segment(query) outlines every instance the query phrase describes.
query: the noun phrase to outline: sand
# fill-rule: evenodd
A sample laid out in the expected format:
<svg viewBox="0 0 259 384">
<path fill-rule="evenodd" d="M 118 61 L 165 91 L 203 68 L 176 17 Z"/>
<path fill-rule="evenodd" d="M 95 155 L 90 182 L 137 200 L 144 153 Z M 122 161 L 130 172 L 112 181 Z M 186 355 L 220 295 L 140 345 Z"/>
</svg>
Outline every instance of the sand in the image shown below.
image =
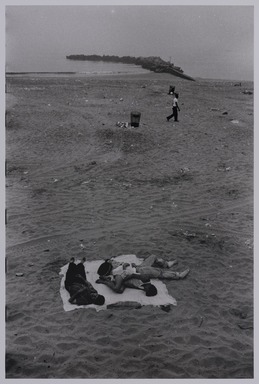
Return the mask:
<svg viewBox="0 0 259 384">
<path fill-rule="evenodd" d="M 111 379 L 253 378 L 253 94 L 242 92 L 246 90 L 253 92 L 253 83 L 242 83 L 241 88 L 232 81 L 208 80 L 187 81 L 167 74 L 140 74 L 86 77 L 38 77 L 7 77 L 6 152 L 7 165 L 6 184 L 6 205 L 7 209 L 6 246 L 7 269 L 6 276 L 6 378 Z M 60 268 L 68 262 L 71 256 L 93 260 L 125 254 L 145 257 L 152 253 L 169 260 L 178 259 L 177 271 L 188 267 L 192 270 L 185 280 L 165 282 L 169 292 L 177 301 L 177 305 L 165 310 L 157 307 L 115 308 L 98 312 L 88 309 L 64 312 L 60 295 Z M 174 85 L 179 93 L 179 123 L 167 122 L 165 117 L 171 113 L 172 98 L 168 94 L 169 85 Z M 117 122 L 129 122 L 131 111 L 141 111 L 140 127 L 118 127 Z"/>
</svg>

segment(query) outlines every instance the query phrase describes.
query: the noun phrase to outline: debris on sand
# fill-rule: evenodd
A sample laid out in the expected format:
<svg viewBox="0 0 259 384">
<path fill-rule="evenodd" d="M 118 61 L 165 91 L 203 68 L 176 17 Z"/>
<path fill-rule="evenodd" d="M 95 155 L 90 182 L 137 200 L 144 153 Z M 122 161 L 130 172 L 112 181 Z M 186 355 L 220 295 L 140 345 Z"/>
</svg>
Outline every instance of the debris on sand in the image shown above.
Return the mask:
<svg viewBox="0 0 259 384">
<path fill-rule="evenodd" d="M 118 121 L 116 124 L 116 126 L 123 128 L 128 128 L 129 124 L 128 122 L 122 122 Z"/>
<path fill-rule="evenodd" d="M 16 273 L 16 277 L 20 277 L 24 276 L 24 273 Z"/>
<path fill-rule="evenodd" d="M 252 95 L 253 93 L 254 92 L 247 90 L 245 90 L 241 93 L 248 95 Z"/>
</svg>

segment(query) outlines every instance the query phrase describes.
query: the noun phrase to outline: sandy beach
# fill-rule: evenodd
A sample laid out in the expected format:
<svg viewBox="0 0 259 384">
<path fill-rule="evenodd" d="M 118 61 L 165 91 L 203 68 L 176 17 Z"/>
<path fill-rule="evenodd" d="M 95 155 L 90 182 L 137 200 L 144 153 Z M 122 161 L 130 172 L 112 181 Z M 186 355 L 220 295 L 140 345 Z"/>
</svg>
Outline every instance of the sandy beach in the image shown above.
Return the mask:
<svg viewBox="0 0 259 384">
<path fill-rule="evenodd" d="M 253 170 L 253 83 L 216 80 L 189 81 L 166 74 L 150 73 L 137 75 L 75 76 L 9 76 L 6 80 L 6 264 L 6 378 L 103 379 L 170 379 L 253 378 Z M 166 281 L 167 290 L 178 302 L 167 310 L 158 307 L 116 308 L 97 312 L 93 309 L 80 309 L 69 312 L 64 311 L 60 295 L 60 269 L 73 257 L 94 260 L 130 253 L 142 257 L 154 254 L 167 260 L 178 259 L 177 271 L 189 267 L 191 273 L 182 281 Z M 169 85 L 174 85 L 179 93 L 179 122 L 167 121 L 165 117 L 171 113 L 172 97 L 168 93 Z M 140 127 L 121 127 L 117 122 L 130 122 L 131 111 L 141 111 Z"/>
</svg>

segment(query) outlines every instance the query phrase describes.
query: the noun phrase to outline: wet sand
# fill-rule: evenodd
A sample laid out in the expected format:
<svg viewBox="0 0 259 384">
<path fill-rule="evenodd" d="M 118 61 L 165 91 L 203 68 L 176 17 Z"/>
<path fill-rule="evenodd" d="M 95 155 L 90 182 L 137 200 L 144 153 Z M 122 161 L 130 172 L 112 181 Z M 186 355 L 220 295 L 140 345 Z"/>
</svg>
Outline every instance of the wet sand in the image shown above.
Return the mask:
<svg viewBox="0 0 259 384">
<path fill-rule="evenodd" d="M 202 80 L 191 82 L 165 74 L 149 74 L 84 77 L 7 77 L 6 150 L 6 204 L 7 208 L 6 247 L 7 270 L 6 275 L 6 378 L 107 379 L 253 378 L 253 94 L 244 94 L 245 89 L 253 92 L 253 83 L 242 83 L 241 87 L 230 81 Z M 192 270 L 185 280 L 165 282 L 169 292 L 177 301 L 177 305 L 166 311 L 156 307 L 146 306 L 139 309 L 116 308 L 98 312 L 90 308 L 65 313 L 60 296 L 60 269 L 72 257 L 93 260 L 124 254 L 134 254 L 143 258 L 152 253 L 169 260 L 178 259 L 177 271 L 188 267 Z M 179 93 L 179 123 L 167 122 L 165 117 L 171 113 L 172 97 L 168 95 L 169 85 L 174 85 Z M 124 128 L 116 123 L 130 121 L 130 113 L 135 110 L 141 112 L 140 126 Z"/>
</svg>

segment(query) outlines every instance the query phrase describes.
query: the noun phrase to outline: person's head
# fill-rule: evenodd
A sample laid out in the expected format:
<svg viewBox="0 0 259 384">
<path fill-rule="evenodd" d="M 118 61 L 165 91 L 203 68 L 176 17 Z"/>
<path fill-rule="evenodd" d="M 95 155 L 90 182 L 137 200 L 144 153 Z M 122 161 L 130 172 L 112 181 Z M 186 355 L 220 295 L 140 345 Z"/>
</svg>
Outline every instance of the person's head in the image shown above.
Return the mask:
<svg viewBox="0 0 259 384">
<path fill-rule="evenodd" d="M 174 94 L 177 99 L 179 96 L 179 95 L 180 94 L 176 93 Z"/>
<path fill-rule="evenodd" d="M 144 291 L 146 292 L 146 296 L 152 297 L 150 296 L 156 296 L 157 294 L 157 289 L 153 284 L 149 283 L 145 284 L 143 284 Z"/>
<path fill-rule="evenodd" d="M 99 276 L 106 276 L 110 274 L 112 270 L 112 264 L 108 261 L 110 260 L 107 260 L 101 264 L 98 269 L 97 272 Z"/>
<path fill-rule="evenodd" d="M 104 296 L 100 295 L 98 295 L 94 302 L 95 305 L 100 305 L 100 306 L 104 304 L 105 303 L 105 299 Z"/>
</svg>

